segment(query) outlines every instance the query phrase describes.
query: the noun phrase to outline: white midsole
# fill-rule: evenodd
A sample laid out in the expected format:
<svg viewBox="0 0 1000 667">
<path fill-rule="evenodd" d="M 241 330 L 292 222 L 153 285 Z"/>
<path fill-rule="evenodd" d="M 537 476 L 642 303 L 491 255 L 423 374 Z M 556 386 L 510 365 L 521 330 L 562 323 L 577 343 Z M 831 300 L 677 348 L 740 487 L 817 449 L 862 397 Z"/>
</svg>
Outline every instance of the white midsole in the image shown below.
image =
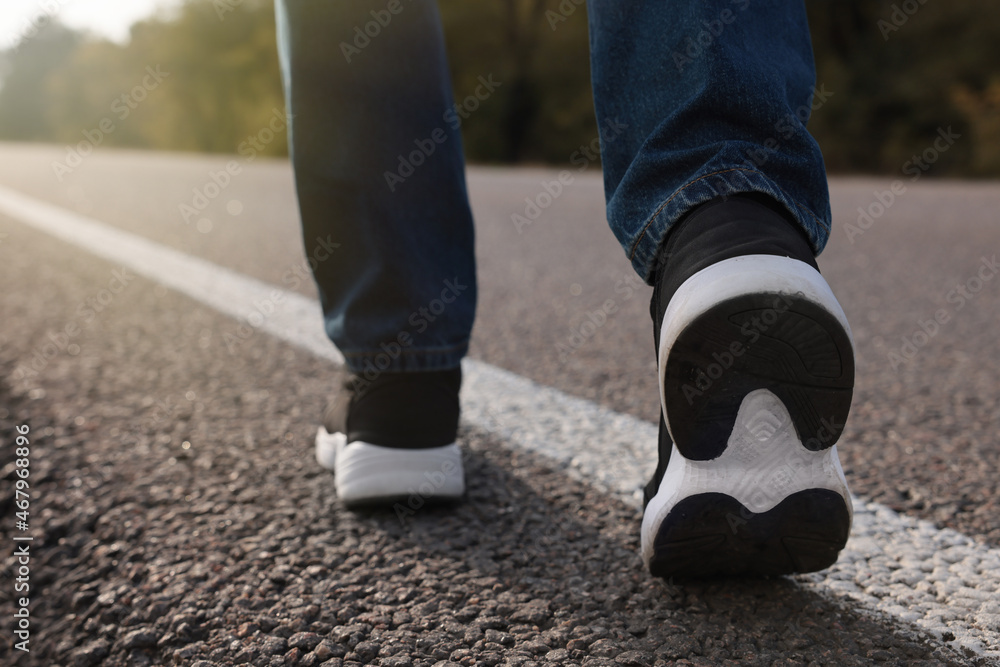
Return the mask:
<svg viewBox="0 0 1000 667">
<path fill-rule="evenodd" d="M 357 441 L 348 445 L 345 434 L 330 433 L 321 425 L 316 438 L 316 457 L 321 466 L 335 471 L 335 483 L 338 497 L 347 502 L 389 498 L 415 496 L 424 500 L 431 498 L 459 498 L 465 493 L 464 474 L 460 449 L 456 443 L 439 447 L 415 449 L 385 447 Z"/>
<path fill-rule="evenodd" d="M 673 439 L 670 416 L 666 409 L 665 380 L 667 361 L 673 345 L 682 332 L 696 319 L 717 304 L 732 298 L 749 294 L 773 294 L 794 295 L 817 304 L 835 316 L 849 336 L 853 348 L 853 339 L 846 315 L 821 274 L 803 261 L 772 255 L 747 255 L 721 261 L 694 274 L 683 283 L 671 299 L 662 321 L 659 337 L 658 369 L 661 405 L 668 431 Z"/>
<path fill-rule="evenodd" d="M 843 497 L 849 513 L 853 518 L 853 509 L 845 477 L 837 455 L 836 445 L 817 453 L 806 449 L 798 438 L 790 415 L 782 402 L 771 391 L 760 389 L 749 393 L 741 404 L 733 431 L 721 456 L 707 461 L 686 460 L 674 446 L 663 478 L 656 493 L 645 509 L 641 532 L 641 550 L 644 562 L 648 565 L 651 559 L 654 540 L 663 520 L 680 501 L 691 496 L 706 493 L 723 493 L 738 501 L 752 513 L 766 512 L 792 494 L 809 489 L 826 489 L 837 493 Z"/>
</svg>

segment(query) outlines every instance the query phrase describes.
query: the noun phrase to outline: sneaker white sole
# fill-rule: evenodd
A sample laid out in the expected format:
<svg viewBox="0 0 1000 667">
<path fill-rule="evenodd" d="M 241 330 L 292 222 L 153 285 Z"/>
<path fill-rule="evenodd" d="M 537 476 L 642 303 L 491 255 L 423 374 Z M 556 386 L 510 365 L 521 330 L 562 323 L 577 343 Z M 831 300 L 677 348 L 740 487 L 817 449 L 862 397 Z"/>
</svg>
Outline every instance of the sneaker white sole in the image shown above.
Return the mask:
<svg viewBox="0 0 1000 667">
<path fill-rule="evenodd" d="M 334 471 L 337 495 L 346 504 L 374 504 L 400 501 L 413 503 L 415 498 L 422 501 L 453 500 L 461 497 L 465 491 L 464 474 L 460 449 L 456 443 L 440 447 L 415 449 L 385 447 L 362 442 L 347 443 L 343 433 L 329 433 L 321 425 L 316 437 L 316 458 L 320 465 Z"/>
<path fill-rule="evenodd" d="M 641 537 L 644 563 L 654 575 L 775 574 L 812 571 L 832 565 L 847 539 L 854 511 L 835 447 L 850 407 L 854 373 L 853 341 L 845 314 L 821 274 L 804 262 L 772 255 L 752 255 L 725 260 L 696 273 L 679 288 L 668 305 L 660 330 L 659 369 L 661 406 L 674 446 L 662 481 L 645 509 Z"/>
<path fill-rule="evenodd" d="M 835 446 L 821 451 L 809 451 L 798 439 L 788 411 L 778 398 L 766 389 L 749 393 L 741 406 L 735 428 L 721 457 L 707 461 L 692 461 L 683 457 L 675 446 L 657 492 L 645 509 L 641 531 L 641 552 L 645 566 L 657 576 L 739 573 L 776 574 L 811 571 L 828 566 L 846 542 L 853 516 L 851 498 Z"/>
</svg>

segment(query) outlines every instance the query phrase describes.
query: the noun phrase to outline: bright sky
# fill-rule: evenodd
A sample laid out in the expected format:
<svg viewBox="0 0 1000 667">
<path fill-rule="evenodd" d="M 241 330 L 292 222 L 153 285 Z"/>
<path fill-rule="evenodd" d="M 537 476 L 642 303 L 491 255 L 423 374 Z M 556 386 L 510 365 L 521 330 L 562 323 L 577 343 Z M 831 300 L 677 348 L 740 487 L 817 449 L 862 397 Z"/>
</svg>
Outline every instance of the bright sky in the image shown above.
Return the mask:
<svg viewBox="0 0 1000 667">
<path fill-rule="evenodd" d="M 127 41 L 129 26 L 137 20 L 147 17 L 161 7 L 168 8 L 180 4 L 180 0 L 1 0 L 0 5 L 0 49 L 6 49 L 18 41 L 34 24 L 43 22 L 46 16 L 54 14 L 64 23 L 74 28 L 86 29 L 119 42 Z"/>
</svg>

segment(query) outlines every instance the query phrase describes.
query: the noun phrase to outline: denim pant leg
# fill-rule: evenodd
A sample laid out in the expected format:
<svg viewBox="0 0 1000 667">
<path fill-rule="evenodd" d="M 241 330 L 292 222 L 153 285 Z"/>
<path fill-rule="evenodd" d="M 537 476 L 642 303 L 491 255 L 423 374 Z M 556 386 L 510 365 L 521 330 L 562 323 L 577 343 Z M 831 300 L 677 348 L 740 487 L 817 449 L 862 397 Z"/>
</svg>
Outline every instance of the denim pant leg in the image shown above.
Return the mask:
<svg viewBox="0 0 1000 667">
<path fill-rule="evenodd" d="M 306 250 L 319 290 L 327 333 L 355 372 L 436 370 L 456 367 L 466 352 L 476 306 L 476 288 L 473 225 L 467 195 L 458 117 L 454 112 L 439 15 L 434 0 L 413 0 L 397 3 L 331 0 L 278 0 L 276 5 L 280 59 L 290 120 L 289 140 Z"/>
<path fill-rule="evenodd" d="M 817 255 L 829 237 L 831 215 L 825 169 L 818 145 L 804 127 L 811 109 L 822 103 L 827 92 L 814 95 L 815 71 L 805 8 L 800 0 L 589 0 L 592 77 L 600 131 L 609 224 L 640 276 L 651 282 L 657 250 L 672 225 L 694 206 L 722 196 L 750 192 L 766 193 L 782 204 L 805 231 Z"/>
</svg>

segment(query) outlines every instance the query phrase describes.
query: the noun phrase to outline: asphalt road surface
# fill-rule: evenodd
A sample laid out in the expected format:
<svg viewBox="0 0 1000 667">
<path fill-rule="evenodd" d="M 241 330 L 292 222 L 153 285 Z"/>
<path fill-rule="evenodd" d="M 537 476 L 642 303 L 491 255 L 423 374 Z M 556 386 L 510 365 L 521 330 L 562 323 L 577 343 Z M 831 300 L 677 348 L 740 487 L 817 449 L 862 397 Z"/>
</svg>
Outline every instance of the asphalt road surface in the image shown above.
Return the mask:
<svg viewBox="0 0 1000 667">
<path fill-rule="evenodd" d="M 469 492 L 463 504 L 421 509 L 403 518 L 392 512 L 349 513 L 336 501 L 331 476 L 313 461 L 312 437 L 339 372 L 336 364 L 255 327 L 240 330 L 241 322 L 158 281 L 50 235 L 0 208 L 0 453 L 1 477 L 0 663 L 23 665 L 435 665 L 986 664 L 1000 657 L 1000 596 L 988 572 L 1000 546 L 1000 371 L 999 184 L 918 180 L 859 178 L 831 182 L 835 229 L 819 264 L 852 322 L 860 369 L 852 415 L 839 450 L 853 493 L 923 523 L 922 534 L 970 537 L 971 570 L 950 570 L 948 557 L 920 552 L 883 587 L 853 575 L 699 582 L 663 582 L 644 573 L 637 551 L 640 515 L 630 498 L 594 483 L 542 451 L 511 445 L 522 418 L 557 424 L 569 418 L 538 401 L 538 416 L 499 410 L 462 426 Z M 518 230 L 512 220 L 559 170 L 472 168 L 468 177 L 476 221 L 481 299 L 470 357 L 567 394 L 632 417 L 642 434 L 652 433 L 658 403 L 647 287 L 639 283 L 604 222 L 600 174 L 573 172 L 573 181 L 531 225 Z M 66 156 L 61 147 L 0 144 L 0 187 L 311 298 L 316 291 L 302 275 L 303 255 L 290 169 L 285 161 L 100 150 L 59 180 L 51 166 Z M 16 427 L 29 428 L 30 528 L 18 528 Z M 179 211 L 234 158 L 240 170 L 202 212 L 186 221 Z M 28 631 L 18 638 L 21 590 L 18 577 L 30 587 Z M 937 605 L 918 619 L 906 612 L 921 594 Z M 615 307 L 598 328 L 581 326 L 610 300 Z M 601 453 L 601 442 L 562 443 Z"/>
</svg>

